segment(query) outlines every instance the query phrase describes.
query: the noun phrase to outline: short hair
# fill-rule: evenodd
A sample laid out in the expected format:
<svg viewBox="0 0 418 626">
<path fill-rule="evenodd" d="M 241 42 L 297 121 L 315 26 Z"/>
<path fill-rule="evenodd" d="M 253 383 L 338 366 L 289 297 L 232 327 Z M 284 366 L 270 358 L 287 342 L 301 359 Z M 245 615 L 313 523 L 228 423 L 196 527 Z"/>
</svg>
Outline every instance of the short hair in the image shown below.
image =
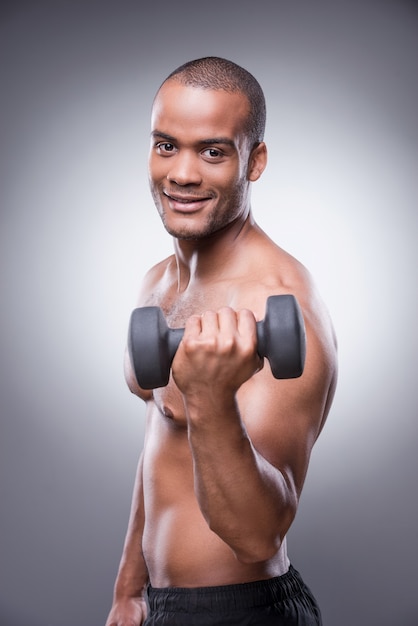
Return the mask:
<svg viewBox="0 0 418 626">
<path fill-rule="evenodd" d="M 245 132 L 249 137 L 252 147 L 263 141 L 266 122 L 266 105 L 263 91 L 259 83 L 250 72 L 233 62 L 223 58 L 210 56 L 190 61 L 180 66 L 168 75 L 163 84 L 170 79 L 175 79 L 184 85 L 206 89 L 221 90 L 232 93 L 242 92 L 247 98 L 250 105 L 250 112 L 245 125 Z"/>
</svg>

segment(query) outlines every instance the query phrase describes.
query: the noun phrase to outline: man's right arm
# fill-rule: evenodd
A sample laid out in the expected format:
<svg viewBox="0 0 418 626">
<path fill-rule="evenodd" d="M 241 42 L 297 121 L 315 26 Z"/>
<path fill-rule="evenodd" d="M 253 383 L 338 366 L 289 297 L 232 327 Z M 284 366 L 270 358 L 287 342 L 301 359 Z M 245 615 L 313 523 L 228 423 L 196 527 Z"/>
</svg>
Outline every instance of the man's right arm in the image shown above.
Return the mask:
<svg viewBox="0 0 418 626">
<path fill-rule="evenodd" d="M 114 588 L 113 603 L 105 626 L 141 626 L 146 618 L 145 588 L 148 581 L 148 574 L 141 548 L 144 523 L 143 489 L 142 480 L 142 454 L 138 466 L 133 495 L 129 522 L 121 560 Z"/>
<path fill-rule="evenodd" d="M 138 466 L 133 495 L 129 523 L 120 564 L 114 587 L 113 603 L 105 626 L 142 626 L 147 614 L 145 598 L 145 591 L 148 580 L 148 573 L 142 551 L 142 539 L 144 524 L 144 510 L 142 470 L 143 458 L 141 454 Z M 164 261 L 150 269 L 144 278 L 137 301 L 137 306 L 144 306 L 159 280 L 164 273 L 168 262 Z M 152 399 L 153 391 L 141 389 L 138 384 L 131 364 L 128 349 L 125 352 L 124 367 L 125 379 L 130 391 L 146 402 Z"/>
</svg>

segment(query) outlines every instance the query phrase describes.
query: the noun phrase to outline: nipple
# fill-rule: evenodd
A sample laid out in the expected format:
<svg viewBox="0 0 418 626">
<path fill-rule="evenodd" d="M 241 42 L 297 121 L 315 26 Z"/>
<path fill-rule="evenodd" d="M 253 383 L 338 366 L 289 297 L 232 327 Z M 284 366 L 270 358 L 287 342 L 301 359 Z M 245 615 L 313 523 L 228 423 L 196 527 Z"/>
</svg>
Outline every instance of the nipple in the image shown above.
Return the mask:
<svg viewBox="0 0 418 626">
<path fill-rule="evenodd" d="M 168 406 L 164 405 L 162 407 L 162 412 L 164 416 L 170 419 L 173 419 L 174 417 L 174 413 Z"/>
</svg>

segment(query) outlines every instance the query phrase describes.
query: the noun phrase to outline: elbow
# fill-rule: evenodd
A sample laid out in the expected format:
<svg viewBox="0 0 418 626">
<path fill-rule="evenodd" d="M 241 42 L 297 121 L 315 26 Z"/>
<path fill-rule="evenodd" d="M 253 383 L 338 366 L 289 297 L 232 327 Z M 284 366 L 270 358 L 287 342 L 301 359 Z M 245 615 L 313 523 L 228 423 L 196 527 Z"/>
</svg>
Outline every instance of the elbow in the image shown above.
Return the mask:
<svg viewBox="0 0 418 626">
<path fill-rule="evenodd" d="M 224 528 L 220 529 L 214 524 L 208 524 L 210 530 L 220 538 L 224 543 L 228 545 L 238 562 L 248 565 L 267 561 L 272 559 L 278 552 L 282 544 L 283 535 L 276 528 L 274 532 L 263 530 L 259 526 L 255 529 L 250 530 L 248 527 L 246 529 L 240 528 L 229 529 L 227 533 Z"/>
<path fill-rule="evenodd" d="M 239 547 L 232 548 L 237 559 L 240 563 L 249 565 L 257 563 L 269 561 L 275 557 L 280 549 L 295 515 L 293 508 L 291 508 L 286 516 L 286 520 L 282 518 L 280 526 L 273 529 L 255 532 L 252 537 L 248 533 Z"/>
<path fill-rule="evenodd" d="M 238 547 L 233 550 L 236 558 L 239 562 L 245 565 L 252 565 L 257 563 L 266 562 L 274 558 L 279 551 L 282 544 L 282 538 L 278 535 L 269 539 L 265 537 L 259 538 L 253 541 L 248 541 L 242 546 Z"/>
</svg>

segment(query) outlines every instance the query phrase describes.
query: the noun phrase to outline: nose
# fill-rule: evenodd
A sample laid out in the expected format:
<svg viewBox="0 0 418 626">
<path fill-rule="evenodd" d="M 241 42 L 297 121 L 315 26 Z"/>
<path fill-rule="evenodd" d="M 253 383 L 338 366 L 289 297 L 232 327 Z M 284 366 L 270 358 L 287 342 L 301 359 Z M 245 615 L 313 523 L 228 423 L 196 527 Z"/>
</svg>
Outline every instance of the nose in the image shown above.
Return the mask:
<svg viewBox="0 0 418 626">
<path fill-rule="evenodd" d="M 174 183 L 180 186 L 193 185 L 199 185 L 202 181 L 199 166 L 199 160 L 198 156 L 187 150 L 180 150 L 175 156 L 170 159 L 170 168 L 167 174 L 167 179 L 172 183 Z"/>
</svg>

